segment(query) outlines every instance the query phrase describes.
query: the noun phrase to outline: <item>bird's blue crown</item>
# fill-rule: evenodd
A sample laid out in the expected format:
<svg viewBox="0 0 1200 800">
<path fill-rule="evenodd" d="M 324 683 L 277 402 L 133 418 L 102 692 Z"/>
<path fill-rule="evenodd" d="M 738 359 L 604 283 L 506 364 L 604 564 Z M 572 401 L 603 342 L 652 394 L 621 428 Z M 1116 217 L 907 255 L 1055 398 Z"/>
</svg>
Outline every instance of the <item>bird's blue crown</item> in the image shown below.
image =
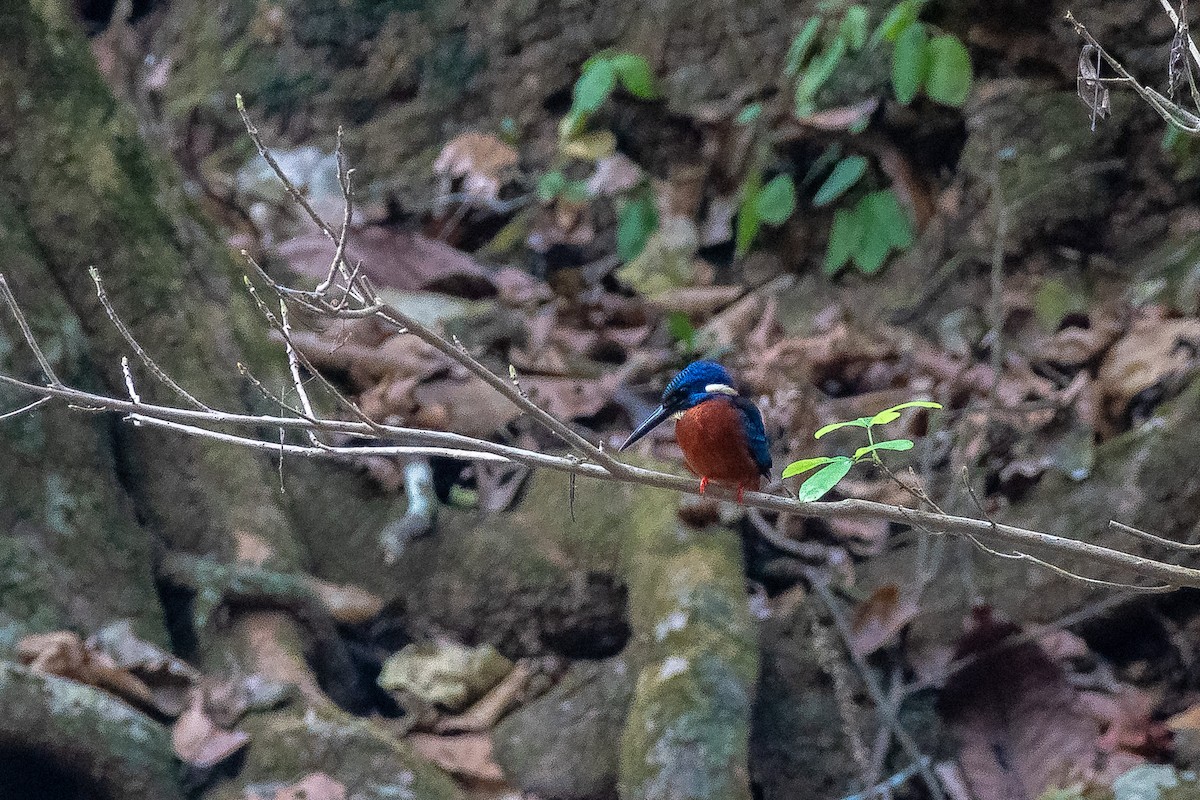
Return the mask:
<svg viewBox="0 0 1200 800">
<path fill-rule="evenodd" d="M 701 401 L 710 393 L 707 387 L 714 386 L 732 387 L 732 378 L 723 366 L 713 361 L 701 360 L 691 363 L 673 378 L 663 392 L 662 399 L 664 406 L 688 406 Z"/>
</svg>

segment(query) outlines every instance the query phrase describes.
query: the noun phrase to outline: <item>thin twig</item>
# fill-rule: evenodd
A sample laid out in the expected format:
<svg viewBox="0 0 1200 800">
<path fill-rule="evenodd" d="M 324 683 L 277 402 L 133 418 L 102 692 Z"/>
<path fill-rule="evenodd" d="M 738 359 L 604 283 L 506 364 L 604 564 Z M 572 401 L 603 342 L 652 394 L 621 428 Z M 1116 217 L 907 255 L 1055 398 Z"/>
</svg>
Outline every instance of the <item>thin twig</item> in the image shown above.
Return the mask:
<svg viewBox="0 0 1200 800">
<path fill-rule="evenodd" d="M 1175 550 L 1185 552 L 1200 552 L 1200 544 L 1190 544 L 1178 542 L 1155 535 L 1114 520 L 1109 520 L 1109 527 L 1114 530 Z"/>
<path fill-rule="evenodd" d="M 0 414 L 0 421 L 8 420 L 32 411 L 44 404 L 50 402 L 55 398 L 47 397 L 42 397 L 20 408 Z"/>
<path fill-rule="evenodd" d="M 46 378 L 52 386 L 59 387 L 63 386 L 37 341 L 22 311 L 3 274 L 0 272 L 0 295 L 8 306 L 24 337 L 26 342 L 30 347 Z"/>
<path fill-rule="evenodd" d="M 120 317 L 107 295 L 97 269 L 93 266 L 87 270 L 94 283 L 99 301 L 114 326 L 143 363 L 159 381 L 171 389 L 184 400 L 196 408 L 203 411 L 214 410 L 200 401 L 182 387 L 159 366 L 144 349 Z"/>
</svg>

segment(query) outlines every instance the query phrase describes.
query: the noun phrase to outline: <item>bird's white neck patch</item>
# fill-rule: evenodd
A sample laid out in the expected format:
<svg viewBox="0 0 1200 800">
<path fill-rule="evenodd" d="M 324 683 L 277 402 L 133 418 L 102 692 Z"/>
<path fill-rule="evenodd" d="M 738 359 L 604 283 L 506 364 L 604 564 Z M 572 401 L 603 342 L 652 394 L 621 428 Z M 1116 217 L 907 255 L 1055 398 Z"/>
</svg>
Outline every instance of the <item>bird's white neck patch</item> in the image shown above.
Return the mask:
<svg viewBox="0 0 1200 800">
<path fill-rule="evenodd" d="M 705 392 L 712 394 L 722 394 L 732 396 L 736 396 L 739 394 L 737 390 L 727 384 L 709 384 L 705 386 Z"/>
</svg>

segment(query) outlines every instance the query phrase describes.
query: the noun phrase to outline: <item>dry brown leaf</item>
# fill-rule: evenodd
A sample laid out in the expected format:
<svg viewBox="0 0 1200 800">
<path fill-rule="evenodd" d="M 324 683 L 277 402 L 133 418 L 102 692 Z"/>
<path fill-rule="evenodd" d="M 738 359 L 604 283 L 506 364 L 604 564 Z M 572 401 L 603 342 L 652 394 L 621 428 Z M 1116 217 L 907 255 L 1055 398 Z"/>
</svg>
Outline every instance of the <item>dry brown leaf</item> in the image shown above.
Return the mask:
<svg viewBox="0 0 1200 800">
<path fill-rule="evenodd" d="M 344 624 L 359 624 L 376 616 L 383 607 L 384 601 L 378 595 L 356 586 L 348 584 L 336 584 L 306 575 L 305 582 L 319 598 L 334 620 Z"/>
<path fill-rule="evenodd" d="M 1078 692 L 1067 682 L 1064 672 L 1035 642 L 1026 641 L 999 648 L 1004 640 L 1021 632 L 1016 625 L 995 620 L 987 608 L 975 610 L 973 627 L 961 639 L 956 650 L 956 660 L 971 655 L 978 657 L 947 681 L 940 703 L 941 714 L 960 743 L 958 763 L 973 795 L 980 800 L 1033 800 L 1049 788 L 1066 786 L 1095 774 L 1102 726 L 1080 705 Z"/>
<path fill-rule="evenodd" d="M 477 197 L 490 200 L 496 200 L 501 187 L 518 163 L 518 154 L 514 149 L 492 135 L 478 132 L 467 132 L 456 137 L 446 143 L 433 165 L 433 171 L 448 182 L 462 178 L 462 192 Z"/>
<path fill-rule="evenodd" d="M 348 794 L 345 786 L 324 772 L 316 772 L 308 775 L 293 785 L 278 789 L 275 794 L 274 800 L 347 800 Z"/>
<path fill-rule="evenodd" d="M 856 608 L 852 621 L 852 646 L 855 653 L 865 655 L 872 653 L 889 642 L 902 629 L 918 615 L 920 609 L 913 600 L 903 595 L 897 584 L 889 583 L 877 588 L 869 598 Z"/>
<path fill-rule="evenodd" d="M 176 755 L 187 764 L 201 769 L 214 766 L 239 751 L 249 743 L 249 736 L 243 732 L 225 730 L 218 727 L 204 710 L 203 693 L 195 690 L 188 706 L 172 728 L 172 742 Z"/>
<path fill-rule="evenodd" d="M 805 127 L 828 131 L 844 131 L 859 123 L 865 118 L 873 114 L 878 106 L 879 98 L 871 98 L 851 105 L 837 107 L 816 112 L 797 119 L 798 124 Z"/>
<path fill-rule="evenodd" d="M 348 240 L 346 255 L 348 263 L 362 262 L 362 272 L 379 287 L 407 291 L 434 291 L 470 299 L 494 297 L 497 290 L 490 273 L 471 256 L 443 242 L 409 231 L 399 231 L 379 226 L 370 226 L 354 230 Z M 324 280 L 327 275 L 333 254 L 329 240 L 320 232 L 296 237 L 281 244 L 276 251 L 296 273 L 315 280 Z"/>
<path fill-rule="evenodd" d="M 120 667 L 104 652 L 89 649 L 77 634 L 66 630 L 24 637 L 17 645 L 17 655 L 21 662 L 38 672 L 56 675 L 105 690 L 143 709 L 170 715 L 171 708 L 160 708 L 149 686 L 129 671 Z"/>
<path fill-rule="evenodd" d="M 106 626 L 88 638 L 85 646 L 94 654 L 107 656 L 118 670 L 127 670 L 150 690 L 155 708 L 169 717 L 177 716 L 185 708 L 189 689 L 201 679 L 200 672 L 183 660 L 137 636 L 129 620 L 122 620 Z"/>
<path fill-rule="evenodd" d="M 1124 414 L 1135 395 L 1171 379 L 1180 377 L 1195 367 L 1200 346 L 1200 318 L 1162 319 L 1148 314 L 1136 320 L 1126 335 L 1115 343 L 1101 362 L 1096 380 L 1105 399 L 1105 410 L 1115 418 Z"/>
<path fill-rule="evenodd" d="M 709 317 L 715 312 L 738 299 L 742 292 L 741 286 L 685 286 L 671 288 L 658 293 L 648 300 L 651 305 L 665 312 L 677 312 L 682 313 L 693 319 Z"/>
<path fill-rule="evenodd" d="M 586 184 L 590 195 L 613 196 L 635 188 L 644 178 L 645 173 L 636 163 L 620 152 L 597 161 L 595 171 Z"/>
<path fill-rule="evenodd" d="M 528 661 L 519 661 L 511 672 L 498 684 L 463 713 L 444 717 L 435 724 L 435 733 L 447 734 L 484 731 L 494 726 L 496 722 L 517 705 L 525 688 L 533 674 L 533 669 Z"/>
<path fill-rule="evenodd" d="M 492 783 L 504 782 L 504 773 L 494 759 L 490 735 L 483 733 L 474 733 L 451 736 L 442 736 L 418 733 L 410 735 L 407 740 L 421 756 L 454 775 L 473 780 Z"/>
</svg>

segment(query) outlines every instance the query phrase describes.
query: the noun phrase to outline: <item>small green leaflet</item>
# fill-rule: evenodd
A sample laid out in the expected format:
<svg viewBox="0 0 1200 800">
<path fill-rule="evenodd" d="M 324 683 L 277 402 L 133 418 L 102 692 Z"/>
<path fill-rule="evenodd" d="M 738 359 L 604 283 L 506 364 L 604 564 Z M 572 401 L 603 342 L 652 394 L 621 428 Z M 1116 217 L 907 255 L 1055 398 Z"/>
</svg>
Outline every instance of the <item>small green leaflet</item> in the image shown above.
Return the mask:
<svg viewBox="0 0 1200 800">
<path fill-rule="evenodd" d="M 841 24 L 840 35 L 845 38 L 850 49 L 855 52 L 861 50 L 866 43 L 869 18 L 869 12 L 867 8 L 861 5 L 852 5 L 846 11 Z"/>
<path fill-rule="evenodd" d="M 797 82 L 795 93 L 795 103 L 794 112 L 797 117 L 806 117 L 815 111 L 814 99 L 818 91 L 832 75 L 846 53 L 847 44 L 844 38 L 838 37 L 825 49 L 815 57 Z"/>
<path fill-rule="evenodd" d="M 814 17 L 809 19 L 801 31 L 793 40 L 786 57 L 785 76 L 790 78 L 796 76 L 808 55 L 819 31 L 821 22 L 819 18 Z"/>
<path fill-rule="evenodd" d="M 596 111 L 610 95 L 616 84 L 616 73 L 610 61 L 599 60 L 584 69 L 574 88 L 572 111 L 587 114 Z"/>
<path fill-rule="evenodd" d="M 757 102 L 748 105 L 740 111 L 735 120 L 736 124 L 741 125 L 748 125 L 754 122 L 760 116 L 763 109 L 762 103 Z"/>
<path fill-rule="evenodd" d="M 828 275 L 833 275 L 844 266 L 858 249 L 863 233 L 862 217 L 852 209 L 837 209 L 835 213 L 825 257 L 824 272 Z"/>
<path fill-rule="evenodd" d="M 823 427 L 814 433 L 814 439 L 820 439 L 825 435 L 835 430 L 848 427 L 855 427 L 866 428 L 870 427 L 872 417 L 862 417 L 854 420 L 831 423 Z"/>
<path fill-rule="evenodd" d="M 903 32 L 916 21 L 924 4 L 924 0 L 905 0 L 892 8 L 873 35 L 871 40 L 872 46 L 883 40 L 895 42 Z"/>
<path fill-rule="evenodd" d="M 897 100 L 903 105 L 911 103 L 924 81 L 928 70 L 927 35 L 922 24 L 911 24 L 906 27 L 896 40 L 893 53 L 892 74 L 892 83 Z"/>
<path fill-rule="evenodd" d="M 835 201 L 851 188 L 864 174 L 868 165 L 865 157 L 858 155 L 851 155 L 839 161 L 813 197 L 813 205 L 817 207 L 823 207 Z"/>
<path fill-rule="evenodd" d="M 865 456 L 880 450 L 901 452 L 910 450 L 915 446 L 913 441 L 905 439 L 899 439 L 885 441 L 858 448 L 853 457 L 855 461 L 859 461 Z"/>
<path fill-rule="evenodd" d="M 640 255 L 647 241 L 658 226 L 658 214 L 653 198 L 644 192 L 641 196 L 627 201 L 621 208 L 618 215 L 617 238 L 617 247 L 618 255 L 623 262 L 627 263 Z"/>
<path fill-rule="evenodd" d="M 832 462 L 836 459 L 832 457 L 814 457 L 796 461 L 788 465 L 782 472 L 781 478 L 786 479 L 803 473 Z"/>
<path fill-rule="evenodd" d="M 611 67 L 627 92 L 640 99 L 654 99 L 658 96 L 658 92 L 653 75 L 645 58 L 641 56 L 629 53 L 621 53 L 612 56 L 609 60 Z"/>
<path fill-rule="evenodd" d="M 868 427 L 887 424 L 894 421 L 900 417 L 900 411 L 910 408 L 917 408 L 940 409 L 944 407 L 940 404 L 932 401 L 918 401 L 905 402 L 889 408 L 875 414 L 868 422 Z"/>
<path fill-rule="evenodd" d="M 797 498 L 801 502 L 812 502 L 822 497 L 836 485 L 849 471 L 854 463 L 849 457 L 837 457 L 832 462 L 825 466 L 801 485 Z"/>
<path fill-rule="evenodd" d="M 791 215 L 795 207 L 796 197 L 793 179 L 787 175 L 778 175 L 765 185 L 758 193 L 755 199 L 755 209 L 759 218 L 770 225 L 780 225 Z"/>
<path fill-rule="evenodd" d="M 971 60 L 967 49 L 957 37 L 950 35 L 943 35 L 931 39 L 926 47 L 928 76 L 925 81 L 925 92 L 928 97 L 947 106 L 960 107 L 964 104 L 970 91 L 973 75 Z"/>
</svg>

